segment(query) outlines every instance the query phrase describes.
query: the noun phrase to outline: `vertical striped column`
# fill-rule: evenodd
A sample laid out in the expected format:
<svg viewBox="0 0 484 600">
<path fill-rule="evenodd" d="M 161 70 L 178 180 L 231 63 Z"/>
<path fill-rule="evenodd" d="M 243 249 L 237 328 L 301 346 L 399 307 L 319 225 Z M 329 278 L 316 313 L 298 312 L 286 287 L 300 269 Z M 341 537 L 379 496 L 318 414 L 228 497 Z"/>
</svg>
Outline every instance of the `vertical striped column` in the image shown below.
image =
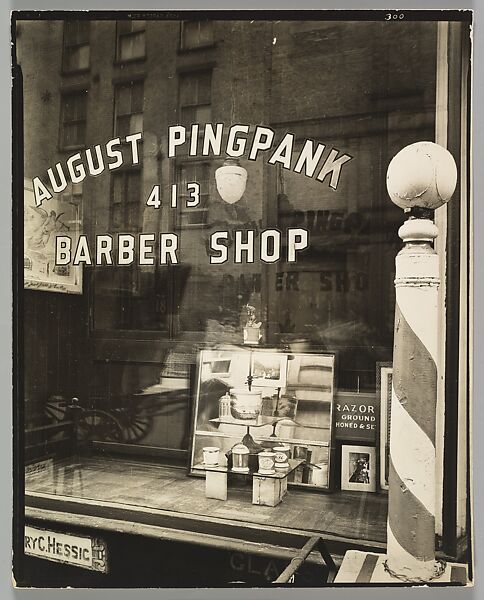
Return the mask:
<svg viewBox="0 0 484 600">
<path fill-rule="evenodd" d="M 396 299 L 391 414 L 389 488 L 389 507 L 387 529 L 387 565 L 397 576 L 414 581 L 429 581 L 435 574 L 435 445 L 437 381 L 438 303 L 439 269 L 438 257 L 430 244 L 439 232 L 433 222 L 426 218 L 409 218 L 398 231 L 405 244 L 396 259 Z"/>
</svg>

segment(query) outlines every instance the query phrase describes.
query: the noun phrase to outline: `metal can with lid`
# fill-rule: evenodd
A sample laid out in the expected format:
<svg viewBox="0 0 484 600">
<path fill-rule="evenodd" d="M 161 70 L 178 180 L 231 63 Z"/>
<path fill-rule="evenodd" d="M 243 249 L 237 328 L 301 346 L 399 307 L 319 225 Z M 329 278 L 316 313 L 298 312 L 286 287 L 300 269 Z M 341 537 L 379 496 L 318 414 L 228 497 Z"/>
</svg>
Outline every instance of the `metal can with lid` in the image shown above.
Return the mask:
<svg viewBox="0 0 484 600">
<path fill-rule="evenodd" d="M 236 444 L 232 449 L 232 471 L 243 473 L 249 473 L 249 449 L 243 444 Z"/>
</svg>

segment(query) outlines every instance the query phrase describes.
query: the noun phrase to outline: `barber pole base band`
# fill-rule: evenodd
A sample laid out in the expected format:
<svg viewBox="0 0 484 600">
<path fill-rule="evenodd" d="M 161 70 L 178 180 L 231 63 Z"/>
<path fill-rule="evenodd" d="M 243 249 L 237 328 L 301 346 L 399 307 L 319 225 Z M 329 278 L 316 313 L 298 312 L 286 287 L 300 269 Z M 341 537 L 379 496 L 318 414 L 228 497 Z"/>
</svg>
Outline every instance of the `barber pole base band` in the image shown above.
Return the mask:
<svg viewBox="0 0 484 600">
<path fill-rule="evenodd" d="M 334 581 L 335 584 L 384 584 L 407 583 L 405 579 L 400 580 L 388 571 L 387 556 L 385 555 L 360 551 L 348 551 L 345 555 L 342 564 Z M 467 565 L 456 563 L 447 563 L 444 570 L 439 578 L 434 580 L 435 584 L 449 583 L 460 586 L 468 585 Z M 430 585 L 434 582 L 430 581 Z"/>
<path fill-rule="evenodd" d="M 438 301 L 439 271 L 438 256 L 426 239 L 410 244 L 406 235 L 414 223 L 407 221 L 400 232 L 406 244 L 396 258 L 396 299 L 390 444 L 389 487 L 389 504 L 387 530 L 388 570 L 408 581 L 429 581 L 440 575 L 441 569 L 435 559 L 435 440 L 437 385 Z"/>
</svg>

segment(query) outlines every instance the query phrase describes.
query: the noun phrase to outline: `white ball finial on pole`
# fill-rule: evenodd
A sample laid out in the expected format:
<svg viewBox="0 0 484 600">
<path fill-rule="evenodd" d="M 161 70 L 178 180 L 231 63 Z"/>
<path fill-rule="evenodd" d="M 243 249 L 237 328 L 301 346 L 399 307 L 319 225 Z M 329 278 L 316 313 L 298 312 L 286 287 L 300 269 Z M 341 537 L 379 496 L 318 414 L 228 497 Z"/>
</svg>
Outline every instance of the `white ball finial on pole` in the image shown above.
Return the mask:
<svg viewBox="0 0 484 600">
<path fill-rule="evenodd" d="M 390 197 L 395 204 L 405 210 L 417 207 L 435 210 L 447 202 L 455 190 L 457 179 L 457 167 L 451 154 L 443 147 L 432 142 L 425 141 L 408 145 L 395 155 L 389 165 L 387 172 L 387 189 Z"/>
<path fill-rule="evenodd" d="M 387 569 L 395 578 L 415 582 L 427 582 L 439 576 L 443 566 L 435 561 L 435 443 L 438 355 L 438 311 L 439 259 L 431 244 L 438 234 L 438 230 L 432 220 L 434 210 L 447 202 L 454 192 L 457 180 L 457 169 L 452 155 L 444 148 L 432 142 L 419 142 L 403 148 L 392 160 L 387 171 L 387 187 L 391 200 L 410 215 L 398 232 L 405 244 L 396 258 L 396 298 L 390 441 L 389 501 L 387 529 Z"/>
</svg>

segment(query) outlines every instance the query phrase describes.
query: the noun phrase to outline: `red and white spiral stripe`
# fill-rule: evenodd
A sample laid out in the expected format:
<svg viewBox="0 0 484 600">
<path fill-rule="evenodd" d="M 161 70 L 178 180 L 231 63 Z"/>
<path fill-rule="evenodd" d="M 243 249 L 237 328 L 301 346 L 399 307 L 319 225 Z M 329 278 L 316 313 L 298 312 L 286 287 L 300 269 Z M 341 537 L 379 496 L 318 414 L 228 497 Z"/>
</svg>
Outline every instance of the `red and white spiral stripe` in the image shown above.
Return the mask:
<svg viewBox="0 0 484 600">
<path fill-rule="evenodd" d="M 437 389 L 438 257 L 428 244 L 405 246 L 396 259 L 396 301 L 390 443 L 389 494 L 389 508 L 387 529 L 388 565 L 392 571 L 409 579 L 417 580 L 429 580 L 435 572 L 435 442 Z"/>
</svg>

